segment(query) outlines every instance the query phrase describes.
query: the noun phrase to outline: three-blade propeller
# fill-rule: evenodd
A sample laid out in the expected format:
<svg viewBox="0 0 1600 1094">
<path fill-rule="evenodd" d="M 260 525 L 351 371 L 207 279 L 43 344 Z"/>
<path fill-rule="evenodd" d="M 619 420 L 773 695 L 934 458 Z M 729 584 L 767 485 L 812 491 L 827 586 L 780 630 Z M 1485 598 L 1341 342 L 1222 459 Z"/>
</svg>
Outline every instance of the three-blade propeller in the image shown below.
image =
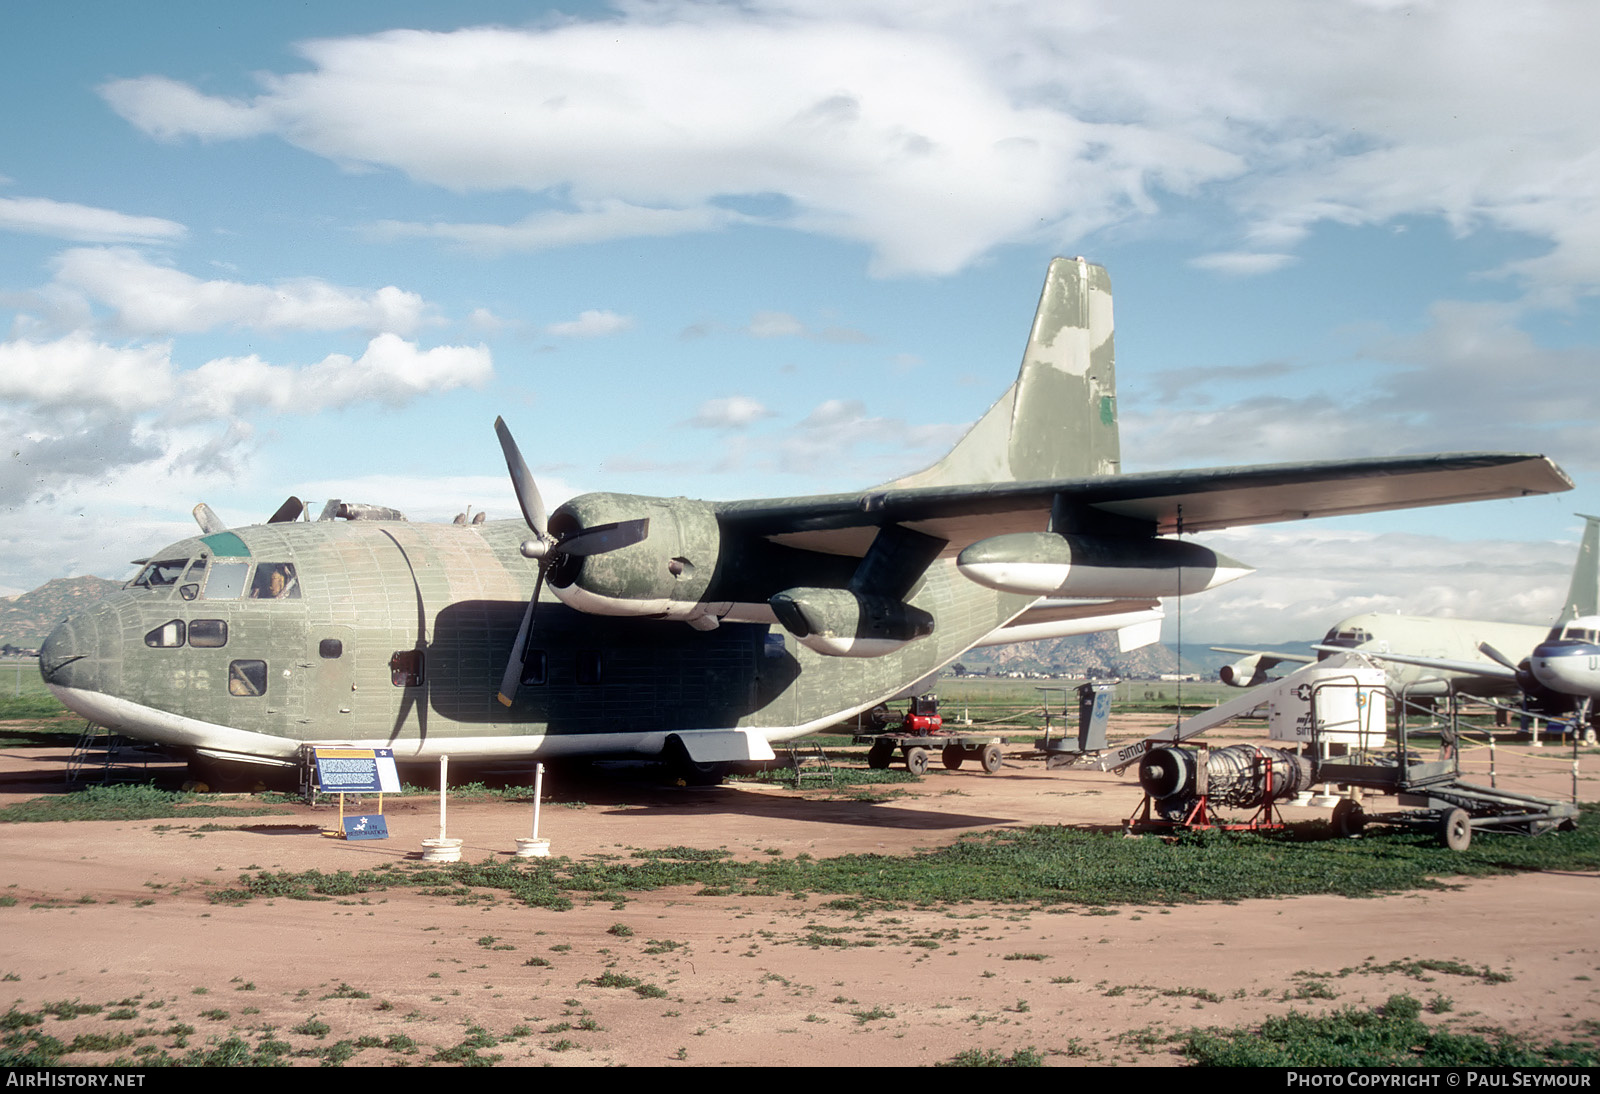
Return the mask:
<svg viewBox="0 0 1600 1094">
<path fill-rule="evenodd" d="M 524 615 L 498 694 L 501 703 L 510 707 L 520 683 L 527 645 L 536 609 L 547 575 L 565 559 L 584 557 L 619 550 L 644 540 L 649 532 L 649 518 L 609 523 L 588 528 L 579 528 L 564 534 L 551 534 L 547 511 L 532 474 L 503 419 L 496 418 L 495 428 L 524 518 L 534 538 L 524 541 L 520 548 L 522 555 L 539 563 L 534 592 Z"/>
</svg>

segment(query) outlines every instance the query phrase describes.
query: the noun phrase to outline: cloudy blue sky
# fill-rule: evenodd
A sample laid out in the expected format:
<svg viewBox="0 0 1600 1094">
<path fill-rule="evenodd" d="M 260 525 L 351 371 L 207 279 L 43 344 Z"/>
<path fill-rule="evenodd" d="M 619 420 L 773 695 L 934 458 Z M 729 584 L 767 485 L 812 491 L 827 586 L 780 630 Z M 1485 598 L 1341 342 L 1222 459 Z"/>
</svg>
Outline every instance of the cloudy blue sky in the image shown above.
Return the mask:
<svg viewBox="0 0 1600 1094">
<path fill-rule="evenodd" d="M 8 444 L 0 474 L 0 592 L 23 591 L 57 575 L 129 573 L 128 561 L 192 530 L 188 510 L 202 498 L 236 524 L 262 520 L 289 494 L 396 505 L 415 519 L 446 519 L 466 507 L 516 515 L 491 423 L 505 415 L 552 499 L 588 489 L 724 498 L 851 490 L 931 463 L 1013 378 L 1047 261 L 1080 253 L 1109 267 L 1115 289 L 1124 468 L 1138 470 L 1450 450 L 1547 452 L 1580 483 L 1566 496 L 1218 533 L 1207 541 L 1259 567 L 1257 575 L 1184 605 L 1184 640 L 1289 641 L 1364 609 L 1545 621 L 1564 588 L 1583 511 L 1597 513 L 1600 242 L 1600 6 L 1489 0 L 967 3 L 901 0 L 716 3 L 358 3 L 224 7 L 206 3 L 88 0 L 0 8 L 0 418 Z"/>
</svg>

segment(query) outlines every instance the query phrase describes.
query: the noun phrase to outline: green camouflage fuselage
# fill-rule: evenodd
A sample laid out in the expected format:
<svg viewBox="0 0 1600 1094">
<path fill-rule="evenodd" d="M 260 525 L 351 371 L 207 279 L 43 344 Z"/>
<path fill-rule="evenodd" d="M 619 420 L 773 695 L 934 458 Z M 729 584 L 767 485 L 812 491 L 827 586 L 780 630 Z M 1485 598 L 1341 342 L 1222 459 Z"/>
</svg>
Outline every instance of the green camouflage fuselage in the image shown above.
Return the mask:
<svg viewBox="0 0 1600 1094">
<path fill-rule="evenodd" d="M 871 706 L 941 668 L 1026 607 L 1030 598 L 992 592 L 960 577 L 952 559 L 936 559 L 907 600 L 939 618 L 938 632 L 895 653 L 873 658 L 829 658 L 806 648 L 774 623 L 728 623 L 703 631 L 676 620 L 598 615 L 576 611 L 543 592 L 530 645 L 544 656 L 543 683 L 520 687 L 509 709 L 496 700 L 496 691 L 535 580 L 537 567 L 517 550 L 527 531 L 520 522 L 500 521 L 475 526 L 355 521 L 263 525 L 178 542 L 153 558 L 210 562 L 198 581 L 127 588 L 73 619 L 53 636 L 41 659 L 54 688 L 68 690 L 97 722 L 191 750 L 288 759 L 304 741 L 392 746 L 401 758 L 445 754 L 513 757 L 586 753 L 661 754 L 667 734 L 687 730 L 748 728 L 773 741 L 795 736 Z M 288 565 L 296 576 L 295 597 L 207 596 L 225 562 L 249 561 L 250 576 L 221 590 L 251 589 L 257 572 Z M 858 561 L 814 552 L 786 550 L 793 579 L 827 581 L 831 571 Z M 240 662 L 263 662 L 264 687 L 238 686 Z M 174 641 L 176 622 L 195 635 L 197 620 L 208 637 L 206 646 Z M 393 659 L 410 651 L 422 651 L 414 675 Z M 116 697 L 94 710 L 94 696 Z"/>
</svg>

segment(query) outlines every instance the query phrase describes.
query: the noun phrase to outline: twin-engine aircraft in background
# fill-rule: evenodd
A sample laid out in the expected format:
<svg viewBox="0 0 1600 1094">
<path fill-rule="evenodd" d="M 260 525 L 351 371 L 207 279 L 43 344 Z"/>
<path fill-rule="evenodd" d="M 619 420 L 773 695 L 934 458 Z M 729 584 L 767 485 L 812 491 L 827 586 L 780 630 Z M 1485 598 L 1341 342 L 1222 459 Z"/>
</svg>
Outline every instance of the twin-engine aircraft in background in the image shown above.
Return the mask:
<svg viewBox="0 0 1600 1094">
<path fill-rule="evenodd" d="M 525 519 L 444 525 L 406 523 L 389 512 L 330 504 L 319 521 L 295 521 L 296 504 L 265 525 L 223 530 L 202 519 L 202 535 L 162 548 L 125 589 L 61 624 L 42 647 L 41 674 L 62 702 L 94 723 L 177 750 L 198 764 L 293 768 L 305 744 L 393 747 L 399 761 L 635 756 L 666 758 L 690 774 L 715 779 L 723 764 L 772 758 L 771 744 L 811 733 L 920 685 L 974 646 L 1119 628 L 1128 647 L 1155 639 L 1161 597 L 1188 595 L 1239 577 L 1249 568 L 1178 536 L 1230 526 L 1569 490 L 1570 480 L 1543 456 L 1474 453 L 1120 475 L 1110 284 L 1104 269 L 1080 259 L 1052 261 L 1017 380 L 944 458 L 924 471 L 859 493 L 728 502 L 591 492 L 547 512 L 508 428 L 496 425 Z"/>
<path fill-rule="evenodd" d="M 1269 673 L 1281 663 L 1309 663 L 1352 648 L 1384 662 L 1391 689 L 1410 698 L 1435 699 L 1454 693 L 1490 698 L 1522 698 L 1538 714 L 1557 715 L 1572 710 L 1575 700 L 1600 696 L 1600 518 L 1583 514 L 1586 524 L 1566 597 L 1554 623 L 1549 626 L 1421 616 L 1362 614 L 1337 622 L 1309 655 L 1214 647 L 1220 652 L 1248 654 L 1219 672 L 1223 682 L 1240 687 L 1254 687 L 1274 679 Z"/>
</svg>

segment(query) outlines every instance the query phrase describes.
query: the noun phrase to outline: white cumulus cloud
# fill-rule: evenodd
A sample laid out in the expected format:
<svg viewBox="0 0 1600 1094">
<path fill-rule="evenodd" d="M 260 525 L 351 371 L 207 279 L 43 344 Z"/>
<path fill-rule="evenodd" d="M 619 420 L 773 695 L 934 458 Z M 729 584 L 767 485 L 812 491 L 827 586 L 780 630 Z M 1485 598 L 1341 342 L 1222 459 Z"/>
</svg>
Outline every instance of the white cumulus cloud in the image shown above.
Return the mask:
<svg viewBox="0 0 1600 1094">
<path fill-rule="evenodd" d="M 864 244 L 878 273 L 951 273 L 1008 241 L 1069 246 L 1097 230 L 1160 214 L 1174 196 L 1196 197 L 1234 215 L 1233 238 L 1212 241 L 1205 266 L 1243 274 L 1279 264 L 1317 224 L 1367 225 L 1418 215 L 1443 219 L 1458 233 L 1488 226 L 1547 241 L 1549 250 L 1510 269 L 1546 291 L 1600 286 L 1600 87 L 1592 75 L 1592 43 L 1600 38 L 1600 8 L 1558 0 L 1287 4 L 1266 0 L 1200 6 L 1175 0 L 1075 3 L 757 0 L 737 6 L 705 3 L 625 4 L 614 14 L 529 28 L 481 27 L 445 32 L 402 30 L 304 43 L 304 70 L 262 75 L 259 94 L 219 98 L 159 73 L 112 80 L 100 92 L 129 123 L 160 139 L 225 140 L 271 134 L 347 167 L 382 166 L 454 192 L 519 191 L 529 195 L 529 216 L 512 224 L 384 224 L 380 230 L 495 248 L 538 247 L 753 221 Z"/>
<path fill-rule="evenodd" d="M 51 236 L 80 242 L 127 243 L 160 243 L 181 240 L 186 234 L 185 226 L 162 218 L 130 215 L 116 211 L 41 198 L 0 198 L 0 230 Z"/>
<path fill-rule="evenodd" d="M 0 508 L 14 507 L 46 494 L 115 478 L 132 466 L 188 463 L 223 469 L 254 442 L 251 420 L 278 415 L 304 414 L 365 404 L 399 407 L 425 395 L 484 385 L 492 376 L 492 362 L 486 346 L 442 346 L 425 349 L 392 333 L 374 336 L 359 357 L 335 354 L 306 366 L 274 366 L 255 356 L 213 359 L 192 370 L 175 365 L 170 345 L 112 346 L 78 332 L 52 341 L 11 340 L 0 344 L 0 426 L 12 440 L 9 458 L 0 468 Z"/>
<path fill-rule="evenodd" d="M 110 309 L 113 326 L 126 333 L 146 335 L 184 334 L 221 328 L 240 328 L 267 331 L 317 331 L 353 329 L 404 334 L 414 332 L 424 320 L 425 303 L 419 295 L 389 285 L 372 292 L 346 288 L 313 277 L 291 278 L 269 285 L 223 280 L 204 280 L 152 261 L 132 248 L 72 248 L 54 259 L 54 278 L 48 292 L 58 298 L 77 299 Z"/>
</svg>

